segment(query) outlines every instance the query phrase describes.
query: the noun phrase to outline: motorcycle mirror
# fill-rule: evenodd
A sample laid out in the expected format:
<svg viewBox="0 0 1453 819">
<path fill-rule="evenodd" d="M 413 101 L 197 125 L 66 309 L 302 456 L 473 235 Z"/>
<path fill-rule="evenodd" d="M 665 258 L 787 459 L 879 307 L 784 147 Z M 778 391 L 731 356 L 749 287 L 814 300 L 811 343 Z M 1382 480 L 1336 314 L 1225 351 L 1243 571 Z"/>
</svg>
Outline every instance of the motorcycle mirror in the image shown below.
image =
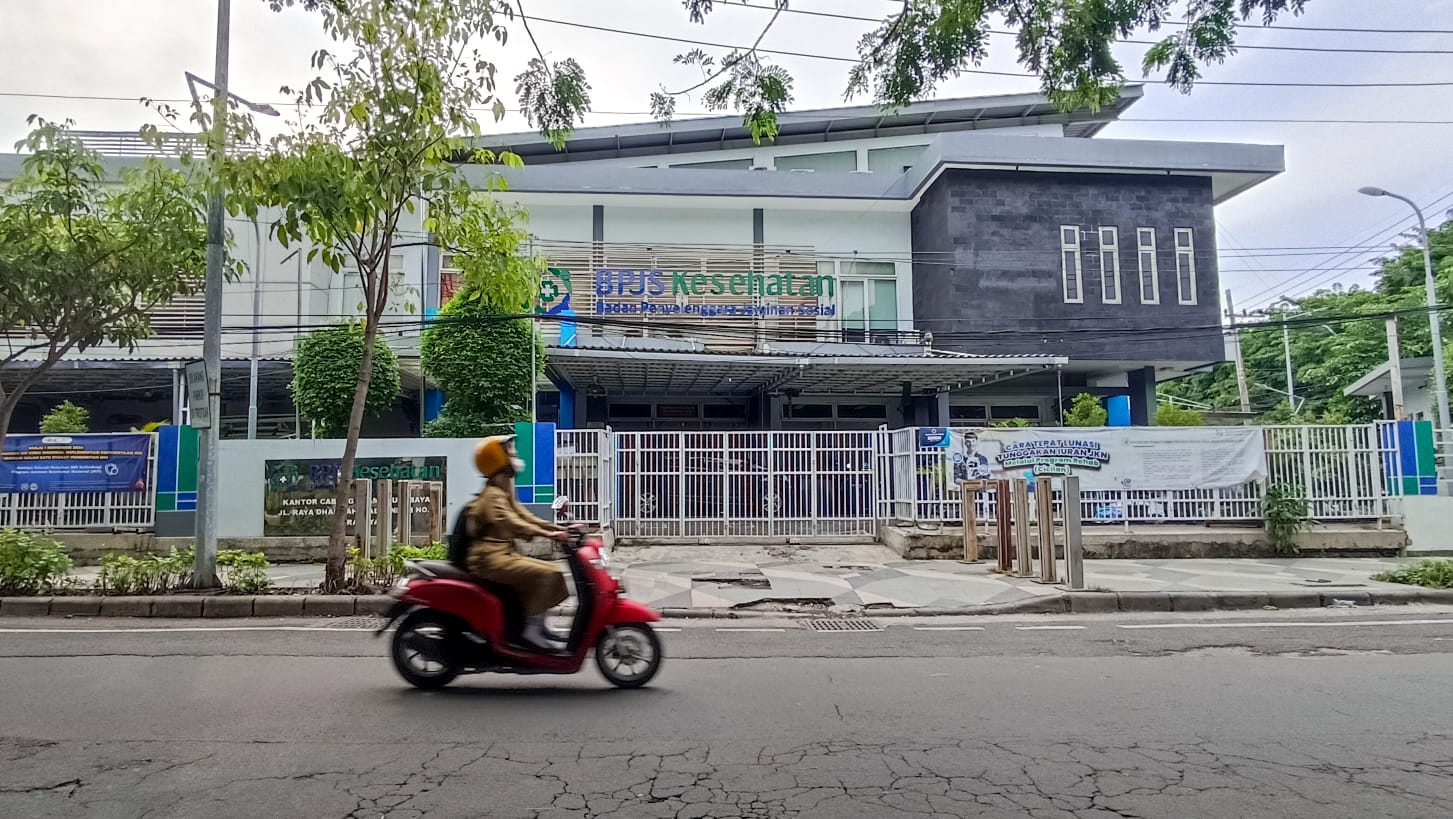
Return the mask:
<svg viewBox="0 0 1453 819">
<path fill-rule="evenodd" d="M 551 508 L 556 511 L 559 511 L 565 508 L 569 505 L 569 500 L 568 496 L 560 495 L 551 503 Z"/>
</svg>

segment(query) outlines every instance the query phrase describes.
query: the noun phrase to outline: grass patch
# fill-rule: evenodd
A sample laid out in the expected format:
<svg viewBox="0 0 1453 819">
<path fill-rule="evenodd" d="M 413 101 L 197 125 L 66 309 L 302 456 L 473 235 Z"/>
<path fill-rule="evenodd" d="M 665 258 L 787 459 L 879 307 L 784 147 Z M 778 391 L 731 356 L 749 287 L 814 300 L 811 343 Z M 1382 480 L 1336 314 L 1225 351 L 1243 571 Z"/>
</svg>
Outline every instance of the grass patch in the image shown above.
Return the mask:
<svg viewBox="0 0 1453 819">
<path fill-rule="evenodd" d="M 1427 558 L 1405 565 L 1393 570 L 1376 575 L 1373 579 L 1379 581 L 1421 586 L 1436 589 L 1453 589 L 1453 558 Z"/>
</svg>

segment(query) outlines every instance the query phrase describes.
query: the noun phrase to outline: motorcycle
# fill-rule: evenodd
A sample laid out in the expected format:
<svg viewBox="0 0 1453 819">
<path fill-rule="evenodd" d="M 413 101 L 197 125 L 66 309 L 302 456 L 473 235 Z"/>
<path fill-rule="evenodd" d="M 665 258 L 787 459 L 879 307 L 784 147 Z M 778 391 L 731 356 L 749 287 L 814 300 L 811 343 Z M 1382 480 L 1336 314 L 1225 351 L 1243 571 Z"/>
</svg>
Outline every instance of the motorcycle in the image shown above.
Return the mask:
<svg viewBox="0 0 1453 819">
<path fill-rule="evenodd" d="M 574 525 L 564 545 L 579 604 L 563 651 L 542 651 L 519 641 L 524 611 L 509 586 L 482 581 L 448 561 L 407 561 L 406 574 L 388 592 L 395 600 L 378 635 L 397 622 L 390 653 L 395 669 L 408 683 L 422 689 L 441 689 L 462 674 L 483 673 L 535 674 L 577 674 L 593 650 L 598 669 L 608 682 L 620 688 L 639 688 L 650 682 L 659 671 L 663 659 L 660 639 L 650 624 L 661 619 L 659 614 L 643 604 L 626 598 L 622 583 L 609 574 L 610 553 L 600 535 Z M 569 501 L 555 506 L 557 518 Z"/>
</svg>

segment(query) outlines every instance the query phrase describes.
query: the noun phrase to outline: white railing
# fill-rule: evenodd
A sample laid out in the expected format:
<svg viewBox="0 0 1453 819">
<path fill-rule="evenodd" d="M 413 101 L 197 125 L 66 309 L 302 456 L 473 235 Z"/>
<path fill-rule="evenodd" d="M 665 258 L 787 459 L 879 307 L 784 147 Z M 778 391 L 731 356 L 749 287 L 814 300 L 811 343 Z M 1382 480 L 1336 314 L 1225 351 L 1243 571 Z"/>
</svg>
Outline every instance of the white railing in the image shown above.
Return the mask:
<svg viewBox="0 0 1453 819">
<path fill-rule="evenodd" d="M 120 492 L 91 491 L 67 492 L 0 493 L 0 529 L 9 528 L 36 530 L 95 530 L 106 531 L 151 530 L 155 520 L 157 468 L 156 436 L 152 434 L 148 457 L 146 489 L 140 491 Z"/>
<path fill-rule="evenodd" d="M 608 526 L 612 518 L 609 491 L 612 484 L 608 477 L 611 462 L 610 453 L 610 438 L 604 430 L 556 430 L 555 491 L 557 497 L 566 496 L 570 499 L 572 517 L 579 522 Z"/>
</svg>

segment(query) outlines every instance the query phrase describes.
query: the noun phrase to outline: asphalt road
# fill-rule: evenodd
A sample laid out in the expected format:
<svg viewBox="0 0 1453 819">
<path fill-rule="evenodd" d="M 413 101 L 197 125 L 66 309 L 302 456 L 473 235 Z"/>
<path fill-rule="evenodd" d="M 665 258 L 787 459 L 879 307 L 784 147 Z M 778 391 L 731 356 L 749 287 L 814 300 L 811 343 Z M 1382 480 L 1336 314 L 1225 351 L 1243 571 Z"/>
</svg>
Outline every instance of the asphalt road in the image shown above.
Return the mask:
<svg viewBox="0 0 1453 819">
<path fill-rule="evenodd" d="M 632 817 L 771 816 L 891 819 L 910 816 L 1303 817 L 1446 817 L 1453 797 L 1453 719 L 1447 706 L 1453 669 L 1453 610 L 1255 612 L 1232 615 L 880 620 L 881 632 L 817 633 L 794 621 L 679 621 L 666 624 L 667 666 L 651 689 L 611 691 L 591 669 L 575 677 L 472 677 L 433 694 L 404 688 L 363 621 L 188 621 L 0 620 L 0 816 L 233 817 L 349 816 Z"/>
</svg>

